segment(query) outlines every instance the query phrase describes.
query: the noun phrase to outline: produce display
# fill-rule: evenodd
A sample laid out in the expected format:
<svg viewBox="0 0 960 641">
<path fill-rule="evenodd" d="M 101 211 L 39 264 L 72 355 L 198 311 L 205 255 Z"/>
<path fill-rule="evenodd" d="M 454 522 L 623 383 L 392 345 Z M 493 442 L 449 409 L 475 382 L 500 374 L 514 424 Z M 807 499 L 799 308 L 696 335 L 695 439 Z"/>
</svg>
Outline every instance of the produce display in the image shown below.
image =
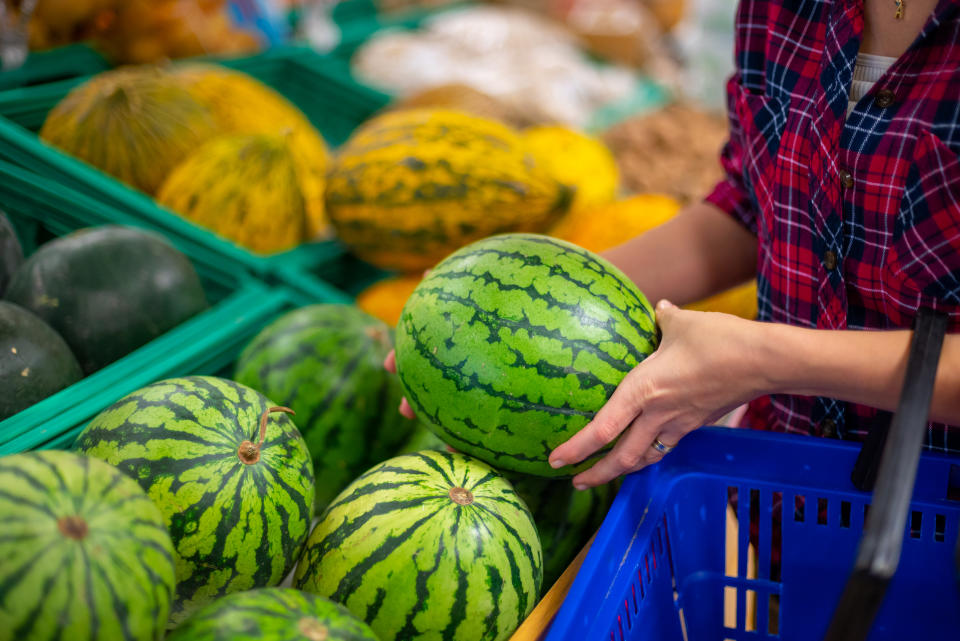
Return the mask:
<svg viewBox="0 0 960 641">
<path fill-rule="evenodd" d="M 341 606 L 325 598 L 289 588 L 263 588 L 229 595 L 199 610 L 167 637 L 167 641 L 283 641 L 287 640 L 320 641 L 379 641 L 370 628 Z"/>
<path fill-rule="evenodd" d="M 89 41 L 113 62 L 159 63 L 116 68 L 84 80 L 47 113 L 40 139 L 142 193 L 125 195 L 112 179 L 78 171 L 72 180 L 108 181 L 84 193 L 84 204 L 104 198 L 106 219 L 138 217 L 158 231 L 110 225 L 66 233 L 88 208 L 42 219 L 37 229 L 0 219 L 0 447 L 15 452 L 26 433 L 43 447 L 73 447 L 73 452 L 39 451 L 0 458 L 0 641 L 80 640 L 209 641 L 507 641 L 595 533 L 611 505 L 617 484 L 577 492 L 569 481 L 613 446 L 576 465 L 554 471 L 546 457 L 596 416 L 625 375 L 658 348 L 659 334 L 650 300 L 600 253 L 667 222 L 723 177 L 717 156 L 727 134 L 723 117 L 690 102 L 651 107 L 661 96 L 633 66 L 661 66 L 672 45 L 660 36 L 679 22 L 682 2 L 504 0 L 528 9 L 477 4 L 434 13 L 413 30 L 381 29 L 358 46 L 356 24 L 338 23 L 345 51 L 322 57 L 297 47 L 240 61 L 244 74 L 207 58 L 171 63 L 172 57 L 256 49 L 258 40 L 232 22 L 254 23 L 258 2 L 163 0 L 40 0 L 30 31 L 38 43 Z M 70 393 L 56 394 L 207 309 L 208 298 L 191 260 L 238 272 L 238 295 L 263 298 L 248 310 L 210 291 L 216 309 L 183 330 L 187 339 L 201 334 L 209 319 L 228 319 L 211 332 L 209 353 L 127 395 L 83 382 Z M 756 317 L 755 282 L 686 307 Z M 410 2 L 344 2 L 335 9 L 282 0 L 311 14 L 350 19 Z M 0 207 L 20 217 L 27 206 L 43 207 L 45 187 L 37 180 L 38 197 L 22 198 L 0 188 Z M 310 281 L 326 279 L 356 295 L 355 305 L 333 304 Z M 51 428 L 23 410 L 44 399 L 63 413 Z M 383 362 L 395 345 L 398 375 L 387 373 Z M 404 396 L 417 416 L 411 421 L 397 411 Z M 223 246 L 190 226 L 208 230 L 237 247 Z M 394 99 L 360 88 L 354 80 L 387 90 Z M 172 361 L 141 363 L 140 376 Z M 330 149 L 313 122 L 334 140 L 348 141 Z M 119 365 L 100 374 L 101 381 L 125 372 Z M 20 171 L 36 170 L 26 153 Z"/>
<path fill-rule="evenodd" d="M 49 113 L 39 134 L 43 140 L 152 196 L 188 219 L 258 253 L 277 253 L 326 234 L 328 230 L 324 201 L 328 152 L 322 137 L 298 109 L 278 93 L 249 76 L 213 64 L 189 63 L 171 67 L 147 66 L 121 68 L 98 75 L 71 91 Z"/>
<path fill-rule="evenodd" d="M 2 297 L 14 273 L 22 263 L 24 258 L 23 251 L 12 225 L 6 215 L 0 212 L 0 297 Z"/>
<path fill-rule="evenodd" d="M 449 452 L 425 451 L 389 459 L 367 471 L 337 496 L 311 534 L 293 580 L 297 588 L 331 597 L 368 622 L 379 638 L 398 641 L 440 639 L 503 641 L 508 638 L 537 602 L 542 582 L 542 555 L 538 534 L 529 511 L 507 480 L 479 460 Z"/>
<path fill-rule="evenodd" d="M 69 0 L 38 0 L 34 15 L 29 24 L 30 50 L 41 50 L 78 41 L 88 41 L 101 50 L 115 63 L 138 63 L 155 62 L 167 59 L 208 54 L 232 54 L 255 51 L 260 45 L 256 36 L 235 26 L 230 19 L 226 0 Z"/>
<path fill-rule="evenodd" d="M 157 382 L 127 396 L 97 416 L 78 437 L 75 447 L 81 452 L 105 460 L 138 481 L 162 513 L 174 542 L 177 580 L 176 597 L 171 610 L 171 621 L 177 624 L 199 607 L 227 593 L 279 584 L 293 567 L 308 533 L 314 505 L 314 478 L 309 451 L 292 420 L 259 392 L 231 381 L 212 377 L 188 377 Z"/>
<path fill-rule="evenodd" d="M 24 262 L 14 276 L 6 293 L 6 299 L 33 312 L 61 335 L 77 358 L 85 374 L 95 372 L 207 308 L 206 298 L 198 276 L 191 262 L 158 234 L 121 226 L 104 226 L 79 231 L 46 243 Z"/>
<path fill-rule="evenodd" d="M 476 456 L 498 468 L 542 476 L 566 476 L 592 464 L 592 460 L 555 471 L 547 462 L 549 452 L 589 422 L 628 372 L 656 349 L 658 340 L 652 306 L 630 280 L 604 258 L 566 242 L 539 235 L 507 234 L 483 240 L 461 249 L 442 261 L 418 286 L 404 308 L 397 331 L 395 358 L 405 394 L 418 417 L 455 449 Z"/>
<path fill-rule="evenodd" d="M 264 329 L 241 354 L 236 366 L 235 380 L 262 393 L 273 401 L 290 407 L 296 412 L 298 425 L 313 458 L 317 507 L 321 509 L 360 473 L 371 465 L 389 457 L 408 436 L 414 424 L 395 411 L 400 402 L 401 392 L 398 380 L 383 369 L 383 361 L 393 344 L 391 328 L 351 305 L 312 305 L 286 314 Z"/>
<path fill-rule="evenodd" d="M 498 122 L 450 110 L 413 109 L 381 114 L 358 129 L 338 154 L 327 180 L 327 210 L 339 239 L 357 255 L 380 268 L 422 272 L 462 245 L 492 234 L 511 231 L 537 231 L 545 229 L 567 211 L 572 191 L 541 168 L 526 150 L 522 140 L 513 130 Z"/>
<path fill-rule="evenodd" d="M 159 510 L 136 482 L 99 460 L 62 451 L 45 451 L 19 454 L 0 458 L 0 512 L 3 516 L 0 551 L 0 639 L 7 641 L 38 641 L 48 639 L 70 639 L 80 641 L 155 641 L 163 636 L 175 586 L 173 546 Z"/>
<path fill-rule="evenodd" d="M 36 315 L 23 308 L 8 302 L 0 301 L 0 388 L 3 392 L 0 396 L 0 420 L 7 418 L 80 380 L 83 375 L 79 364 L 67 344 L 60 335 Z"/>
</svg>

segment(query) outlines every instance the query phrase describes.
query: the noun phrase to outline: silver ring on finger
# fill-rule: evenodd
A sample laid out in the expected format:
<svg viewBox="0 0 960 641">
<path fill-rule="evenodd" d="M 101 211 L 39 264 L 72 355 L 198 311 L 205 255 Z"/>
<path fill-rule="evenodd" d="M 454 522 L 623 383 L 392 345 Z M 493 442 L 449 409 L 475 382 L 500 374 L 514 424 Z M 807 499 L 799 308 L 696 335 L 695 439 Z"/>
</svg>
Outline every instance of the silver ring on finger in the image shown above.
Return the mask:
<svg viewBox="0 0 960 641">
<path fill-rule="evenodd" d="M 659 438 L 655 438 L 651 446 L 653 449 L 662 454 L 666 454 L 673 450 L 675 446 L 665 445 Z"/>
</svg>

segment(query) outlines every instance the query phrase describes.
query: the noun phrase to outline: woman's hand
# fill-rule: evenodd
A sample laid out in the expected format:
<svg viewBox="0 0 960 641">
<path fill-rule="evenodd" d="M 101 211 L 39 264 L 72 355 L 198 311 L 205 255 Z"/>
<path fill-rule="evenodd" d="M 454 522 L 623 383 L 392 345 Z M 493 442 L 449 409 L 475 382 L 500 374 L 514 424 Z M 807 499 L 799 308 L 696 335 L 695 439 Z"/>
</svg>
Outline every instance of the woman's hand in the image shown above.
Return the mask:
<svg viewBox="0 0 960 641">
<path fill-rule="evenodd" d="M 393 374 L 397 373 L 395 350 L 391 350 L 388 354 L 384 362 L 384 368 L 389 372 Z M 403 416 L 409 419 L 414 419 L 415 415 L 409 403 L 405 397 L 402 397 L 398 410 Z"/>
<path fill-rule="evenodd" d="M 681 310 L 667 301 L 660 301 L 656 308 L 657 321 L 663 335 L 658 350 L 633 369 L 623 380 L 609 400 L 589 424 L 551 453 L 549 461 L 554 468 L 578 463 L 620 436 L 619 441 L 604 457 L 589 469 L 574 477 L 573 483 L 579 489 L 605 484 L 623 474 L 638 470 L 660 460 L 665 454 L 652 447 L 656 439 L 668 447 L 674 446 L 688 433 L 701 426 L 715 421 L 736 407 L 764 393 L 766 389 L 754 334 L 762 330 L 763 324 L 724 314 Z"/>
</svg>

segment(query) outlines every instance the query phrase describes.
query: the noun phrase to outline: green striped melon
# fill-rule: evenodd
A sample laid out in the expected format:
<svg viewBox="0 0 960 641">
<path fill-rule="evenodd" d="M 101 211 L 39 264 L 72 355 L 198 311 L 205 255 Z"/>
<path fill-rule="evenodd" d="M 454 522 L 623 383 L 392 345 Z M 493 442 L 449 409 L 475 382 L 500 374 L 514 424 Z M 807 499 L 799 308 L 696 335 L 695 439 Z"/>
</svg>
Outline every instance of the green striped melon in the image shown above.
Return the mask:
<svg viewBox="0 0 960 641">
<path fill-rule="evenodd" d="M 497 468 L 543 476 L 565 476 L 590 466 L 591 461 L 554 471 L 546 461 L 550 452 L 588 423 L 631 369 L 655 350 L 658 342 L 654 313 L 647 299 L 624 274 L 598 255 L 563 241 L 533 234 L 508 234 L 481 240 L 448 256 L 419 284 L 404 308 L 397 331 L 396 358 L 403 389 L 418 417 L 455 449 L 478 457 Z"/>
<path fill-rule="evenodd" d="M 44 451 L 0 457 L 0 641 L 158 641 L 163 637 L 175 586 L 174 550 L 161 513 L 136 482 L 102 461 L 68 452 Z"/>
<path fill-rule="evenodd" d="M 177 597 L 171 610 L 171 622 L 178 623 L 198 607 L 226 593 L 277 584 L 291 571 L 308 533 L 314 499 L 313 471 L 308 450 L 294 423 L 284 414 L 271 413 L 273 404 L 261 394 L 235 382 L 213 377 L 184 377 L 157 382 L 128 395 L 94 418 L 79 436 L 75 448 L 107 461 L 138 481 L 161 510 L 174 543 L 177 572 Z"/>
<path fill-rule="evenodd" d="M 415 423 L 396 412 L 402 395 L 398 380 L 383 369 L 383 360 L 393 345 L 392 332 L 384 323 L 351 305 L 312 305 L 286 314 L 264 329 L 243 351 L 236 366 L 235 380 L 259 391 L 276 402 L 296 410 L 298 424 L 313 458 L 316 481 L 317 508 L 321 509 L 358 475 L 371 465 L 388 458 L 407 437 Z"/>
<path fill-rule="evenodd" d="M 199 610 L 167 637 L 166 641 L 378 641 L 372 630 L 343 607 L 323 597 L 289 588 L 262 588 L 228 595 Z"/>
<path fill-rule="evenodd" d="M 458 453 L 425 451 L 386 460 L 361 476 L 335 499 L 311 534 L 294 576 L 295 587 L 333 598 L 367 621 L 380 638 L 395 641 L 498 641 L 509 637 L 534 606 L 542 583 L 542 552 L 532 517 L 507 480 L 481 461 Z"/>
<path fill-rule="evenodd" d="M 549 588 L 560 576 L 603 522 L 615 494 L 614 485 L 608 484 L 581 491 L 575 490 L 569 479 L 556 480 L 530 476 L 517 479 L 510 479 L 517 493 L 525 502 L 533 515 L 540 538 L 544 556 L 544 589 Z"/>
</svg>

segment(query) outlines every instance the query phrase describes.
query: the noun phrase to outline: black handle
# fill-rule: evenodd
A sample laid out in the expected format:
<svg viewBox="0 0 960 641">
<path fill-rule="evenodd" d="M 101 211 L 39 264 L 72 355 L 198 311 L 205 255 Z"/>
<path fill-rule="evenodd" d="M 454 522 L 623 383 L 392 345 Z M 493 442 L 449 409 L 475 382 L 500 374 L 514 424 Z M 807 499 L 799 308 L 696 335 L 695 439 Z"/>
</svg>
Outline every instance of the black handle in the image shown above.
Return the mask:
<svg viewBox="0 0 960 641">
<path fill-rule="evenodd" d="M 897 567 L 933 392 L 935 376 L 948 323 L 947 315 L 922 308 L 916 317 L 900 402 L 892 420 L 876 473 L 876 488 L 860 542 L 854 569 L 846 585 L 827 632 L 825 641 L 861 641 L 866 639 L 890 581 Z M 864 470 L 876 465 L 870 459 L 878 450 L 861 454 Z"/>
</svg>

